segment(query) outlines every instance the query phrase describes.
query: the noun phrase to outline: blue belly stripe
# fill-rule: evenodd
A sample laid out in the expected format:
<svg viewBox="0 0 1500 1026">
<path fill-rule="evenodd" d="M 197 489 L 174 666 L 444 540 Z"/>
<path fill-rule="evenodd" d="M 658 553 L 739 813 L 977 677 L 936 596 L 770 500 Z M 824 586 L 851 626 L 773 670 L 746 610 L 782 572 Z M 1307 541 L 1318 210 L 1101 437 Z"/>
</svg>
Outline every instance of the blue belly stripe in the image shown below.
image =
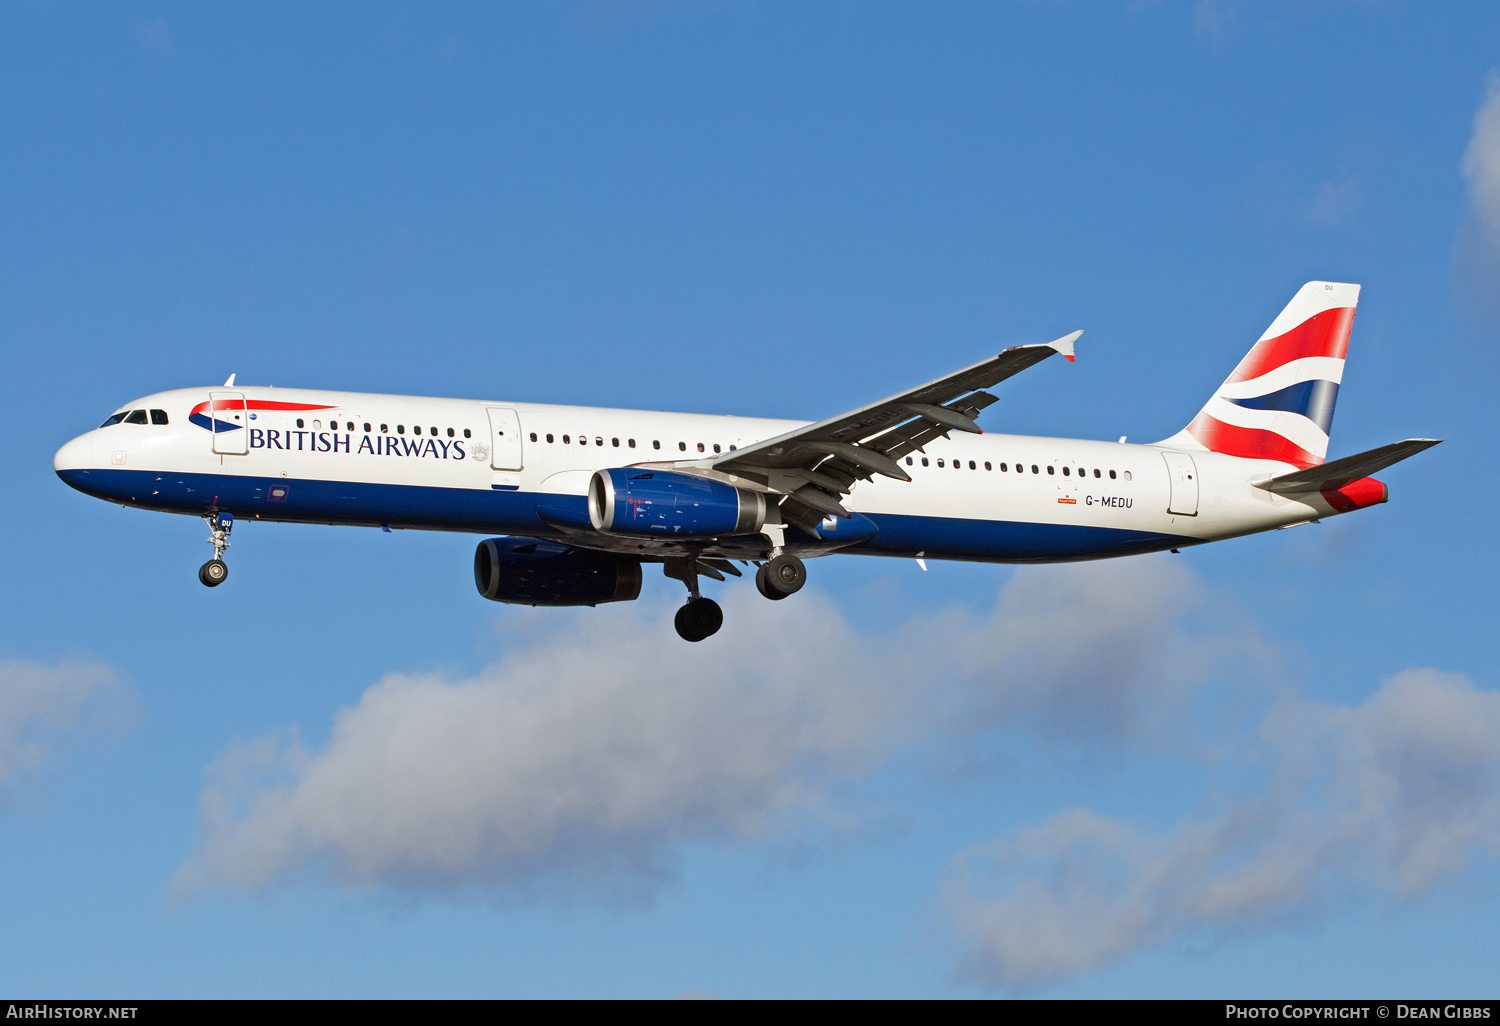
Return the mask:
<svg viewBox="0 0 1500 1026">
<path fill-rule="evenodd" d="M 434 530 L 481 534 L 521 534 L 548 537 L 554 534 L 536 513 L 539 502 L 571 522 L 587 523 L 586 497 L 513 491 L 222 475 L 189 474 L 106 468 L 57 471 L 60 478 L 73 488 L 100 499 L 165 512 L 202 516 L 214 509 L 230 512 L 238 519 Z M 933 559 L 1018 563 L 1073 561 L 1121 556 L 1197 544 L 1200 540 L 1183 536 L 1092 526 L 870 513 L 865 515 L 879 530 L 872 538 L 840 551 L 859 554 L 910 557 L 921 551 Z M 283 501 L 269 499 L 273 485 L 286 488 Z"/>
</svg>

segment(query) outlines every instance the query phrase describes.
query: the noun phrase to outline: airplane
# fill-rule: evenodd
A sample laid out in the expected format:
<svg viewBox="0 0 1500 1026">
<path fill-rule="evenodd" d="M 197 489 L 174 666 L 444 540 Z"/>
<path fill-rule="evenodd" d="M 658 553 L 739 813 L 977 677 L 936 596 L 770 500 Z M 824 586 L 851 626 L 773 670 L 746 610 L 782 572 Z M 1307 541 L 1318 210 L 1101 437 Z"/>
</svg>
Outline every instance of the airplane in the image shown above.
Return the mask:
<svg viewBox="0 0 1500 1026">
<path fill-rule="evenodd" d="M 261 387 L 185 388 L 135 399 L 57 451 L 53 468 L 64 482 L 85 494 L 129 507 L 202 517 L 214 552 L 198 576 L 211 589 L 227 580 L 225 555 L 236 522 L 267 521 L 486 534 L 473 558 L 476 589 L 486 600 L 536 606 L 589 606 L 638 598 L 648 562 L 688 588 L 674 626 L 687 642 L 703 641 L 722 627 L 722 609 L 700 591 L 700 576 L 722 581 L 753 565 L 756 588 L 769 600 L 783 600 L 803 588 L 806 559 L 838 553 L 991 563 L 1046 563 L 1099 559 L 1170 550 L 1318 521 L 1388 501 L 1387 485 L 1368 476 L 1440 442 L 1416 437 L 1327 462 L 1329 431 L 1361 286 L 1317 281 L 1305 284 L 1184 430 L 1153 444 L 984 433 L 974 421 L 997 397 L 985 390 L 1057 354 L 1072 362 L 1079 331 L 1045 344 L 1019 345 L 944 377 L 819 422 Z"/>
</svg>

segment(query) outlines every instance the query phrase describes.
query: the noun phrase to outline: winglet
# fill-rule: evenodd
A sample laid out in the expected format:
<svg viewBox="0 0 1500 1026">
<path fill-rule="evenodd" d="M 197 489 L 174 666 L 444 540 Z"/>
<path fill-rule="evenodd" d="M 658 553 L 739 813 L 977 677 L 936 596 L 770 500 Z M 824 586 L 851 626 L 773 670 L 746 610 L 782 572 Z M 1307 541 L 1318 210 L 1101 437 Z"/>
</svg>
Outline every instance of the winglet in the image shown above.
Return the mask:
<svg viewBox="0 0 1500 1026">
<path fill-rule="evenodd" d="M 236 374 L 231 372 L 223 387 L 231 387 L 234 385 Z"/>
<path fill-rule="evenodd" d="M 1068 362 L 1075 362 L 1074 343 L 1084 332 L 1080 330 L 1046 344 L 1063 355 Z"/>
</svg>

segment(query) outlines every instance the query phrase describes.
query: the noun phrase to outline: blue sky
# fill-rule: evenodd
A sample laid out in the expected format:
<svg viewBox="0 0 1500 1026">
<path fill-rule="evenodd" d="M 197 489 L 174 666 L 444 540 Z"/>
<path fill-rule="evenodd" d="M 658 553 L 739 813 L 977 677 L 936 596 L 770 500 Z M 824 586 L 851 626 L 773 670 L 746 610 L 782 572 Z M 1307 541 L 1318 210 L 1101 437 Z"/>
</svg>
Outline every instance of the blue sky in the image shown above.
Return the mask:
<svg viewBox="0 0 1500 1026">
<path fill-rule="evenodd" d="M 177 996 L 1493 995 L 1500 917 L 1500 702 L 1493 651 L 1495 347 L 1500 332 L 1500 11 L 1490 4 L 1202 3 L 357 5 L 348 7 L 13 3 L 0 7 L 0 338 L 5 353 L 0 667 L 0 990 L 31 994 Z M 1015 345 L 1086 328 L 1076 365 L 1048 364 L 1008 382 L 980 424 L 994 430 L 1153 441 L 1181 428 L 1304 280 L 1363 284 L 1330 456 L 1419 435 L 1447 442 L 1386 474 L 1391 503 L 1317 525 L 1155 558 L 1028 570 L 846 558 L 818 560 L 796 602 L 765 604 L 742 582 L 716 587 L 729 621 L 712 642 L 685 647 L 668 625 L 681 586 L 649 575 L 641 603 L 574 612 L 490 606 L 472 592 L 468 537 L 254 524 L 235 533 L 230 584 L 210 593 L 194 577 L 208 550 L 200 522 L 104 506 L 55 480 L 51 453 L 133 396 L 220 381 L 815 418 L 852 407 Z"/>
</svg>

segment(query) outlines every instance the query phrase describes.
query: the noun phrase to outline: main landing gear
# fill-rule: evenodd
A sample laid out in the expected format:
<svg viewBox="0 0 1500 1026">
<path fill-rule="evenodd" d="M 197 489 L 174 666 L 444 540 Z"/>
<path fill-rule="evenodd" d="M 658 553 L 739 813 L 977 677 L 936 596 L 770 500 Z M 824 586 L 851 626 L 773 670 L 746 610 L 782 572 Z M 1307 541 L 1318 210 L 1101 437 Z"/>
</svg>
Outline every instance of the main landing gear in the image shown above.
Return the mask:
<svg viewBox="0 0 1500 1026">
<path fill-rule="evenodd" d="M 702 641 L 718 632 L 723 623 L 723 611 L 715 601 L 701 596 L 698 583 L 700 573 L 723 581 L 723 571 L 739 577 L 739 572 L 727 558 L 666 558 L 664 568 L 666 576 L 683 581 L 689 592 L 689 599 L 677 612 L 674 622 L 678 635 L 688 642 Z M 793 555 L 778 551 L 769 561 L 759 567 L 755 577 L 757 590 L 768 599 L 780 600 L 800 590 L 806 581 L 806 570 L 802 560 Z"/>
<path fill-rule="evenodd" d="M 768 599 L 779 601 L 800 590 L 806 582 L 806 569 L 802 561 L 796 556 L 786 553 L 779 553 L 757 570 L 755 578 L 756 587 L 762 595 Z"/>
<path fill-rule="evenodd" d="M 681 580 L 689 590 L 689 600 L 676 614 L 674 624 L 680 637 L 689 642 L 702 641 L 716 633 L 724 623 L 722 609 L 715 601 L 701 596 L 697 577 L 703 573 L 723 581 L 723 575 L 718 568 L 727 569 L 731 574 L 739 575 L 731 564 L 723 560 L 714 560 L 712 564 L 704 563 L 695 558 L 667 558 L 664 568 L 666 576 Z"/>
<path fill-rule="evenodd" d="M 198 574 L 200 580 L 206 587 L 216 587 L 227 579 L 228 567 L 221 557 L 230 545 L 229 537 L 232 530 L 233 518 L 230 513 L 217 512 L 203 517 L 211 532 L 209 539 L 214 548 L 214 557 L 201 567 Z"/>
</svg>

